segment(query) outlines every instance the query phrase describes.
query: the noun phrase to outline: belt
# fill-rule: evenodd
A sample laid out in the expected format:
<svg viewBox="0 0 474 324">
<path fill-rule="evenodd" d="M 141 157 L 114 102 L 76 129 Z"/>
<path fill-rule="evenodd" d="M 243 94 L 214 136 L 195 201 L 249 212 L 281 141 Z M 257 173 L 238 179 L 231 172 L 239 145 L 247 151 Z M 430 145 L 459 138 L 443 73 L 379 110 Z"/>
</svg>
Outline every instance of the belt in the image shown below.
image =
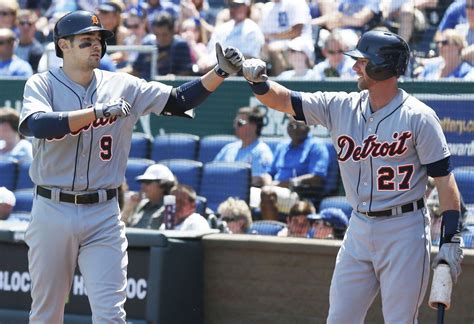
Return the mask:
<svg viewBox="0 0 474 324">
<path fill-rule="evenodd" d="M 64 202 L 73 203 L 77 205 L 99 203 L 99 193 L 97 192 L 82 194 L 71 194 L 60 192 L 59 197 L 59 201 Z M 52 191 L 48 189 L 38 185 L 36 190 L 37 194 L 45 198 L 51 199 L 52 195 Z M 107 189 L 106 194 L 107 200 L 114 198 L 117 194 L 117 189 Z"/>
<path fill-rule="evenodd" d="M 421 198 L 419 200 L 409 203 L 406 204 L 399 207 L 401 209 L 401 213 L 406 213 L 423 208 L 424 206 L 424 200 L 425 199 Z M 394 215 L 398 213 L 398 208 L 392 208 L 394 209 L 389 209 L 380 211 L 368 212 L 361 212 L 361 213 L 370 217 L 377 217 L 390 216 Z"/>
</svg>

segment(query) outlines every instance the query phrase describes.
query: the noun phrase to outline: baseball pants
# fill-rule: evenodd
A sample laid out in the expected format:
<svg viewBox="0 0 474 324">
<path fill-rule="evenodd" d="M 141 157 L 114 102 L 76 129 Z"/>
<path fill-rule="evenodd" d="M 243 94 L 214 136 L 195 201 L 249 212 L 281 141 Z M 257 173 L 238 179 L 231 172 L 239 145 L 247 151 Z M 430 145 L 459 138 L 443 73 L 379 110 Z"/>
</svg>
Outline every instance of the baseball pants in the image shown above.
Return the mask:
<svg viewBox="0 0 474 324">
<path fill-rule="evenodd" d="M 330 289 L 330 305 L 327 323 L 332 324 L 349 324 L 364 323 L 364 319 L 369 308 L 380 289 L 382 301 L 382 309 L 385 323 L 417 323 L 418 309 L 422 302 L 427 288 L 429 275 L 430 229 L 429 216 L 425 208 L 416 211 L 388 217 L 371 218 L 353 211 L 347 232 L 337 257 Z"/>
<path fill-rule="evenodd" d="M 70 291 L 76 264 L 78 264 L 83 277 L 91 308 L 93 323 L 125 323 L 124 304 L 126 300 L 126 270 L 128 262 L 124 223 L 120 219 L 120 214 L 116 198 L 106 201 L 87 205 L 77 205 L 36 196 L 33 203 L 32 218 L 25 235 L 25 241 L 29 247 L 28 253 L 32 303 L 30 314 L 30 323 L 58 324 L 63 322 L 65 302 Z"/>
</svg>

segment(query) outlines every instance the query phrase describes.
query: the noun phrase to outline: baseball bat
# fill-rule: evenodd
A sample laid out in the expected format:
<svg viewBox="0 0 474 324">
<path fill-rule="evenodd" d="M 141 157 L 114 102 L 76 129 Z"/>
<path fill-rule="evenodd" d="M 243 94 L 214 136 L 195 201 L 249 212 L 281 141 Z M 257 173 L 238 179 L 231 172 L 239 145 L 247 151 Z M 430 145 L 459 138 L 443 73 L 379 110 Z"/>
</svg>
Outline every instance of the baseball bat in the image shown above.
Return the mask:
<svg viewBox="0 0 474 324">
<path fill-rule="evenodd" d="M 443 303 L 438 303 L 437 314 L 437 324 L 444 324 L 445 306 Z M 439 263 L 442 264 L 448 264 L 443 260 Z"/>
</svg>

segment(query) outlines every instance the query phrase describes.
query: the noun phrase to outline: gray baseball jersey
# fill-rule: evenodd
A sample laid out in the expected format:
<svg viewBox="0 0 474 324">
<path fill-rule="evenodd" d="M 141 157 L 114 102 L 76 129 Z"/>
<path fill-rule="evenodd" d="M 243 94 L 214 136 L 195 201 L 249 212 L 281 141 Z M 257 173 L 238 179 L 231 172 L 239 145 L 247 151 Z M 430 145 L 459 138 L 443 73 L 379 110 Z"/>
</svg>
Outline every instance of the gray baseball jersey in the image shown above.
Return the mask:
<svg viewBox="0 0 474 324">
<path fill-rule="evenodd" d="M 87 89 L 69 79 L 60 67 L 59 68 L 32 76 L 26 83 L 20 122 L 20 129 L 23 134 L 30 135 L 26 119 L 35 112 L 64 112 L 82 109 L 92 104 L 109 102 L 122 97 L 131 104 L 131 114 L 123 118 L 99 118 L 79 131 L 57 138 L 33 139 L 33 160 L 30 170 L 30 176 L 39 189 L 46 186 L 50 193 L 50 197 L 38 193 L 34 198 L 30 221 L 24 240 L 30 248 L 28 253 L 32 300 L 30 323 L 63 323 L 64 303 L 72 283 L 74 270 L 78 263 L 86 286 L 94 323 L 125 323 L 124 305 L 126 300 L 127 241 L 116 198 L 103 189 L 115 189 L 123 183 L 134 124 L 141 115 L 152 112 L 160 114 L 168 100 L 172 87 L 156 82 L 147 82 L 124 73 L 112 73 L 95 69 L 92 81 Z M 62 199 L 63 194 L 97 192 L 98 201 L 79 205 Z"/>
<path fill-rule="evenodd" d="M 160 115 L 168 99 L 172 87 L 156 82 L 147 82 L 124 73 L 113 73 L 95 69 L 93 80 L 87 89 L 70 80 L 60 68 L 35 75 L 26 82 L 20 121 L 20 131 L 26 135 L 30 135 L 25 122 L 28 116 L 36 112 L 55 112 L 76 110 L 95 103 L 105 103 L 122 97 L 132 105 L 131 115 L 126 118 L 99 119 L 78 132 L 54 139 L 33 139 L 34 158 L 30 172 L 31 178 L 36 185 L 57 187 L 65 190 L 78 191 L 90 191 L 101 189 L 117 188 L 123 181 L 130 148 L 133 127 L 141 115 L 152 112 Z"/>
<path fill-rule="evenodd" d="M 357 93 L 343 93 L 319 92 L 302 94 L 304 116 L 308 124 L 320 124 L 328 128 L 334 145 L 336 149 L 343 182 L 347 197 L 354 209 L 360 212 L 385 210 L 414 201 L 424 196 L 427 180 L 427 171 L 424 165 L 437 161 L 449 156 L 448 146 L 437 116 L 433 110 L 402 90 L 397 95 L 385 108 L 372 113 L 368 98 L 368 90 Z"/>
<path fill-rule="evenodd" d="M 427 287 L 429 275 L 429 256 L 430 248 L 429 215 L 426 208 L 419 208 L 418 201 L 424 197 L 427 180 L 427 171 L 425 166 L 449 156 L 448 146 L 435 111 L 400 89 L 390 103 L 375 112 L 371 111 L 368 90 L 357 93 L 302 93 L 302 110 L 307 124 L 320 124 L 328 128 L 338 155 L 339 166 L 347 197 L 354 210 L 343 242 L 337 257 L 330 289 L 330 306 L 327 323 L 363 323 L 368 309 L 380 290 L 382 299 L 385 323 L 415 323 Z M 390 211 L 390 216 L 370 216 L 365 212 L 383 212 Z M 403 204 L 414 208 L 402 208 Z"/>
</svg>

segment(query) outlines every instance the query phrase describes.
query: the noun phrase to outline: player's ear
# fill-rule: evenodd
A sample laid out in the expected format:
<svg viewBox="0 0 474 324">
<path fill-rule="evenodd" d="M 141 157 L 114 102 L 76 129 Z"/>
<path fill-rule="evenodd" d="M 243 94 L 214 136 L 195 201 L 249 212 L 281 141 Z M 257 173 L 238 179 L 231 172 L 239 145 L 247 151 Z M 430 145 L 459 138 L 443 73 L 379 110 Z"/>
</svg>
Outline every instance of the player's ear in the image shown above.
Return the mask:
<svg viewBox="0 0 474 324">
<path fill-rule="evenodd" d="M 59 39 L 58 44 L 59 47 L 63 52 L 68 49 L 71 48 L 71 44 L 69 40 L 62 38 L 63 39 Z"/>
</svg>

